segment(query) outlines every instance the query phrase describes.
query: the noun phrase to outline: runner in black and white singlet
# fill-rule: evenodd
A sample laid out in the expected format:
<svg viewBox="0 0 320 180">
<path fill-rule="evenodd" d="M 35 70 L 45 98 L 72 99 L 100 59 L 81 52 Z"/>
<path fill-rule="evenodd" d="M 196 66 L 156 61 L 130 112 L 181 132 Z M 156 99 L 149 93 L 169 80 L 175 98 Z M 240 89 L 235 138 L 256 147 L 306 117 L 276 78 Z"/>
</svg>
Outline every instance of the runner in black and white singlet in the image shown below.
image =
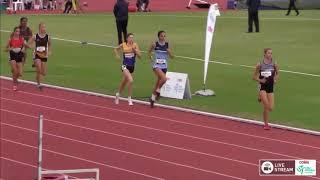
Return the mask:
<svg viewBox="0 0 320 180">
<path fill-rule="evenodd" d="M 33 34 L 32 36 L 32 31 L 28 26 L 28 18 L 26 17 L 21 17 L 20 20 L 20 26 L 19 24 L 20 32 L 21 36 L 23 37 L 26 43 L 28 42 L 30 38 L 32 38 Z M 25 64 L 27 56 L 27 51 L 26 52 L 25 50 L 23 59 L 22 62 L 23 60 L 23 65 Z M 32 67 L 35 67 L 33 63 Z"/>
<path fill-rule="evenodd" d="M 263 119 L 265 124 L 264 127 L 265 131 L 270 129 L 268 124 L 270 111 L 272 111 L 274 106 L 274 83 L 276 83 L 279 77 L 279 68 L 277 64 L 273 61 L 272 56 L 272 50 L 273 49 L 267 48 L 265 49 L 264 50 L 264 58 L 261 62 L 257 64 L 254 74 L 253 79 L 258 82 L 259 82 L 259 101 L 261 101 L 264 107 L 263 115 Z"/>
<path fill-rule="evenodd" d="M 169 47 L 169 43 L 166 40 L 166 32 L 164 31 L 159 31 L 158 34 L 158 41 L 152 44 L 151 45 L 148 51 L 149 57 L 151 58 L 152 62 L 152 67 L 154 72 L 157 77 L 157 80 L 154 88 L 150 98 L 150 105 L 152 109 L 154 105 L 154 102 L 160 98 L 160 91 L 161 87 L 167 82 L 166 74 L 168 67 L 168 61 L 169 57 L 172 58 L 174 57 Z M 153 56 L 152 57 L 152 52 L 154 52 Z"/>
<path fill-rule="evenodd" d="M 34 36 L 30 39 L 29 44 L 34 43 L 35 43 L 35 47 L 33 57 L 34 55 L 33 59 L 36 67 L 37 72 L 36 77 L 37 85 L 40 90 L 42 90 L 41 82 L 44 75 L 45 76 L 47 72 L 47 64 L 48 56 L 51 55 L 51 41 L 50 37 L 46 32 L 46 26 L 44 23 L 40 23 L 39 26 L 39 32 Z"/>
</svg>

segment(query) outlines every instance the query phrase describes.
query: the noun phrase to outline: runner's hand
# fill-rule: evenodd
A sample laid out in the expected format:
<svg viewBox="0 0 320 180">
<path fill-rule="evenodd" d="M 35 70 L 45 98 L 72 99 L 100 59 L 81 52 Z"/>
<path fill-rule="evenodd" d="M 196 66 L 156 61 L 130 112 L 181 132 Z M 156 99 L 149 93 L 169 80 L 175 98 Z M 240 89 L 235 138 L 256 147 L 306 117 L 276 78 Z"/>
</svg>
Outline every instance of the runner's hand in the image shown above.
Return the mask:
<svg viewBox="0 0 320 180">
<path fill-rule="evenodd" d="M 259 82 L 263 84 L 266 83 L 267 79 L 265 78 L 261 79 L 259 79 Z"/>
</svg>

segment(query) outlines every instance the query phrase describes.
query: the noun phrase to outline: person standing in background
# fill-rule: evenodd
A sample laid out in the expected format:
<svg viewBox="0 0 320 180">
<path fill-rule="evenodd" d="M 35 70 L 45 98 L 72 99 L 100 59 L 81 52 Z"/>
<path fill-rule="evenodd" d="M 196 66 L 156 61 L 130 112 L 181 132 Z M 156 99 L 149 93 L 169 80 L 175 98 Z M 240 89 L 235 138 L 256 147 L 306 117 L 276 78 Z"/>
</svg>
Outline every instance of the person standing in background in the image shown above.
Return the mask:
<svg viewBox="0 0 320 180">
<path fill-rule="evenodd" d="M 116 24 L 118 36 L 118 43 L 119 45 L 122 44 L 123 40 L 123 38 L 126 42 L 127 33 L 128 15 L 128 8 L 129 4 L 128 0 L 117 0 L 116 4 L 114 6 L 113 12 L 116 19 Z M 122 35 L 123 33 L 123 37 L 122 39 Z"/>
<path fill-rule="evenodd" d="M 261 4 L 261 1 L 259 0 L 247 0 L 246 5 L 247 3 L 248 9 L 248 33 L 252 33 L 253 31 L 253 23 L 255 24 L 255 28 L 256 32 L 258 32 L 260 31 L 259 26 L 259 22 L 258 11 Z"/>
<path fill-rule="evenodd" d="M 72 0 L 66 0 L 65 4 L 65 8 L 63 13 L 65 14 L 69 14 L 69 13 L 72 8 Z"/>
<path fill-rule="evenodd" d="M 148 11 L 149 1 L 150 0 L 137 0 L 136 4 L 137 8 L 137 9 L 140 13 L 141 11 L 146 12 L 150 11 L 149 9 Z"/>
<path fill-rule="evenodd" d="M 288 10 L 286 15 L 287 17 L 290 13 L 292 8 L 296 11 L 296 16 L 300 15 L 299 14 L 299 12 L 295 5 L 296 0 L 290 0 Z"/>
</svg>

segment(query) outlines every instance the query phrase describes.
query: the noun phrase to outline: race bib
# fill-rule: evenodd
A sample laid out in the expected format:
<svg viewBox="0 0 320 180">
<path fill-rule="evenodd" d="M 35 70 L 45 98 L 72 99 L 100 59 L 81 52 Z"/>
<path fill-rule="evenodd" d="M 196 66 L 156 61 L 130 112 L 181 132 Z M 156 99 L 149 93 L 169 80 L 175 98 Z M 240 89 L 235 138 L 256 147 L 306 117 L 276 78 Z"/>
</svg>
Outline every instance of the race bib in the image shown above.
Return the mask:
<svg viewBox="0 0 320 180">
<path fill-rule="evenodd" d="M 127 53 L 123 56 L 126 58 L 132 58 L 136 55 L 133 53 Z"/>
<path fill-rule="evenodd" d="M 271 76 L 272 74 L 272 72 L 270 71 L 262 71 L 261 74 L 262 77 L 266 77 L 267 78 Z"/>
<path fill-rule="evenodd" d="M 19 48 L 12 48 L 11 50 L 16 53 L 18 53 L 23 49 Z"/>
<path fill-rule="evenodd" d="M 44 46 L 40 46 L 36 48 L 36 51 L 40 52 L 44 52 L 46 49 Z"/>
<path fill-rule="evenodd" d="M 159 64 L 165 64 L 166 63 L 166 59 L 156 59 L 156 63 Z"/>
<path fill-rule="evenodd" d="M 47 53 L 45 52 L 36 52 L 37 55 L 41 58 L 48 58 Z"/>
</svg>

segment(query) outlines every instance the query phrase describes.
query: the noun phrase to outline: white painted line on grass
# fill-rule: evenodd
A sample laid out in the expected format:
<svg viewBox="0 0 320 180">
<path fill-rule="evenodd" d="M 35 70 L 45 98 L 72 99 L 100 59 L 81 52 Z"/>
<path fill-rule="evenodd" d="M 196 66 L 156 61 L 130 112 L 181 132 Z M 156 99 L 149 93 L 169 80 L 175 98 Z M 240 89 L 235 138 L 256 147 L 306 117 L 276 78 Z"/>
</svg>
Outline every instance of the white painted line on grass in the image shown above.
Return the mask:
<svg viewBox="0 0 320 180">
<path fill-rule="evenodd" d="M 115 46 L 102 44 L 97 43 L 87 42 L 75 40 L 61 38 L 55 37 L 51 37 L 51 39 L 56 40 L 68 42 L 70 42 L 82 44 L 84 43 L 90 45 L 101 47 L 115 48 Z M 320 75 L 319 74 L 315 74 L 302 72 L 295 71 L 285 70 L 280 69 L 280 72 L 283 72 L 288 73 L 301 75 L 315 77 L 320 77 Z M 225 62 L 209 60 L 211 61 L 208 62 L 212 63 L 225 65 L 234 66 L 238 66 L 250 68 L 254 68 L 254 66 L 243 65 L 239 64 L 234 64 Z M 191 60 L 204 62 L 204 59 L 191 57 L 176 55 L 176 57 L 184 59 L 188 59 Z M 12 32 L 10 31 L 4 30 L 0 30 L 0 31 L 5 32 Z M 145 51 L 140 51 L 143 52 L 147 52 Z"/>
</svg>

